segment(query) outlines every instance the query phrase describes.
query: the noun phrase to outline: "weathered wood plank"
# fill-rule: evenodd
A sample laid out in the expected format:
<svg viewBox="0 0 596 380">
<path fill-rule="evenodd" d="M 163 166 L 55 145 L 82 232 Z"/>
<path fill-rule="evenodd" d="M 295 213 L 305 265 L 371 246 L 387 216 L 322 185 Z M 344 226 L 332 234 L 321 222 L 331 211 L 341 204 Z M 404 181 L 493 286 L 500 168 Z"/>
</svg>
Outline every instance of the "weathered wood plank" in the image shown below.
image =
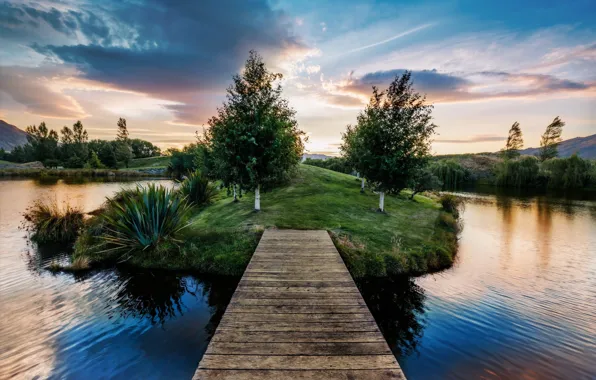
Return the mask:
<svg viewBox="0 0 596 380">
<path fill-rule="evenodd" d="M 330 370 L 345 369 L 391 369 L 396 367 L 396 359 L 392 354 L 380 355 L 354 355 L 304 356 L 292 355 L 282 356 L 278 355 L 274 356 L 262 355 L 225 355 L 205 354 L 198 368 L 213 369 L 287 369 L 287 368 L 312 370 L 313 369 L 326 369 Z"/>
<path fill-rule="evenodd" d="M 219 370 L 203 369 L 195 374 L 194 380 L 296 380 L 402 380 L 406 379 L 400 369 L 364 370 L 260 370 L 253 370 L 249 371 L 243 370 Z"/>
<path fill-rule="evenodd" d="M 267 230 L 264 234 L 198 367 L 194 379 L 277 379 L 324 379 L 366 380 L 405 379 L 397 363 L 328 234 L 324 231 Z"/>
<path fill-rule="evenodd" d="M 307 352 L 311 355 L 382 355 L 392 354 L 385 343 L 381 342 L 354 342 L 344 343 L 340 342 L 308 343 L 247 343 L 213 342 L 208 348 L 206 353 L 211 354 L 246 355 L 302 355 Z"/>
</svg>

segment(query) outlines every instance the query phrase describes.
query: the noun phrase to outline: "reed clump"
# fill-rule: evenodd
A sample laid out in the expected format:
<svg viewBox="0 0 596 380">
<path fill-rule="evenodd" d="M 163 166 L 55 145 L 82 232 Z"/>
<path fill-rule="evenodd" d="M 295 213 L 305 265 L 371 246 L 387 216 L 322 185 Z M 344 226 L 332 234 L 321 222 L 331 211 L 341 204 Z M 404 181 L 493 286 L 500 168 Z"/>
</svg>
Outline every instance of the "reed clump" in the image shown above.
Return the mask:
<svg viewBox="0 0 596 380">
<path fill-rule="evenodd" d="M 56 200 L 51 201 L 37 200 L 24 214 L 25 221 L 23 226 L 32 233 L 32 239 L 40 243 L 57 242 L 71 242 L 75 240 L 84 224 L 84 212 L 78 207 L 73 206 L 68 203 L 64 203 L 62 207 L 58 204 Z"/>
</svg>

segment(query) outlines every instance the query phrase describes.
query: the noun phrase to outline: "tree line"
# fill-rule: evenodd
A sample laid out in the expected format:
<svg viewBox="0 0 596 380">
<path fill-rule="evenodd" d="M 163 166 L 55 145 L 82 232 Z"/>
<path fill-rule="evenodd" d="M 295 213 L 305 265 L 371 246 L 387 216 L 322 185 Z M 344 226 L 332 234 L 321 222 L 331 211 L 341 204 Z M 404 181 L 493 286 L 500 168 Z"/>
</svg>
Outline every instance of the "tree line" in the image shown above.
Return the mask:
<svg viewBox="0 0 596 380">
<path fill-rule="evenodd" d="M 121 118 L 117 121 L 118 131 L 114 141 L 97 139 L 89 140 L 88 135 L 81 121 L 77 121 L 71 128 L 65 126 L 60 130 L 60 134 L 54 130 L 47 127 L 45 122 L 41 122 L 38 126 L 34 125 L 26 127 L 27 139 L 27 144 L 15 147 L 10 153 L 0 149 L 0 159 L 17 163 L 40 161 L 46 167 L 85 168 L 116 168 L 120 166 L 128 166 L 130 161 L 134 158 L 144 158 L 162 155 L 160 148 L 145 140 L 130 138 L 125 119 Z"/>
</svg>

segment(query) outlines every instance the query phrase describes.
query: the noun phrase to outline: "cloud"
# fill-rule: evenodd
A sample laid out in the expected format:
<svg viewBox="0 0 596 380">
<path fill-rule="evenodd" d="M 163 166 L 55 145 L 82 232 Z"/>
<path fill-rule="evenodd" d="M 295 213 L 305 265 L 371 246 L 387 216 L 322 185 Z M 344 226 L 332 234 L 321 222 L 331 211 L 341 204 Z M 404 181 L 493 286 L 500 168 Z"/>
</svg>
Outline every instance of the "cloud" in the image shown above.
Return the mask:
<svg viewBox="0 0 596 380">
<path fill-rule="evenodd" d="M 64 118 L 75 119 L 84 118 L 86 115 L 84 111 L 74 98 L 52 90 L 48 86 L 48 81 L 60 74 L 57 70 L 46 68 L 40 69 L 16 67 L 0 67 L 0 91 L 6 93 L 15 101 L 25 106 L 27 112 L 38 115 L 55 118 Z"/>
<path fill-rule="evenodd" d="M 515 98 L 531 97 L 564 92 L 589 91 L 593 92 L 596 88 L 595 83 L 585 83 L 559 78 L 552 75 L 487 71 L 459 75 L 448 73 L 441 73 L 436 70 L 412 71 L 412 81 L 416 90 L 427 95 L 429 101 L 436 103 L 446 103 L 476 101 L 492 99 Z M 330 81 L 322 86 L 331 96 L 351 97 L 355 99 L 361 99 L 361 104 L 365 103 L 372 92 L 372 86 L 376 86 L 383 90 L 387 88 L 392 80 L 404 73 L 404 69 L 391 70 L 368 73 L 360 77 L 355 77 L 352 72 L 344 79 L 336 83 Z"/>
<path fill-rule="evenodd" d="M 503 141 L 507 139 L 503 136 L 491 135 L 476 135 L 466 139 L 435 139 L 434 142 L 439 143 L 471 143 L 486 142 Z"/>
<path fill-rule="evenodd" d="M 310 49 L 292 33 L 294 21 L 283 13 L 272 9 L 266 0 L 248 2 L 240 0 L 189 2 L 184 0 L 170 1 L 165 0 L 123 1 L 102 2 L 102 8 L 95 13 L 90 10 L 63 13 L 61 18 L 53 11 L 44 13 L 44 17 L 58 20 L 71 15 L 75 23 L 67 24 L 53 21 L 56 29 L 74 31 L 89 36 L 90 43 L 62 44 L 30 44 L 33 49 L 47 58 L 76 68 L 84 79 L 103 83 L 119 89 L 144 93 L 154 97 L 180 103 L 179 105 L 166 107 L 174 113 L 177 123 L 202 124 L 214 112 L 214 107 L 207 109 L 203 103 L 196 103 L 203 95 L 223 92 L 231 80 L 231 75 L 238 72 L 251 49 L 256 49 L 264 56 L 269 66 L 279 67 L 284 59 L 296 59 Z M 117 43 L 112 37 L 116 29 L 126 27 L 135 29 L 124 40 Z M 101 18 L 105 10 L 109 11 L 109 18 Z"/>
<path fill-rule="evenodd" d="M 353 49 L 345 53 L 346 54 L 361 51 L 370 48 L 378 46 L 392 41 L 406 36 L 416 32 L 427 28 L 433 25 L 433 24 L 428 23 L 408 30 L 404 32 L 398 34 L 386 39 L 370 44 Z"/>
</svg>

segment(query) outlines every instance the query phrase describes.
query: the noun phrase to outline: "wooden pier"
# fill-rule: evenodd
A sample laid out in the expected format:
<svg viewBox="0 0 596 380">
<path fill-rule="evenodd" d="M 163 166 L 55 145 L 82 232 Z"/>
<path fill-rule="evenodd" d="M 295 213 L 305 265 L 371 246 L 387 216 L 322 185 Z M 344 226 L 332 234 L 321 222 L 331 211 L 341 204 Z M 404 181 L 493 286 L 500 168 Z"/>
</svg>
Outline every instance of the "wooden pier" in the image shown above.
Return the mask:
<svg viewBox="0 0 596 380">
<path fill-rule="evenodd" d="M 357 380 L 406 379 L 327 232 L 323 231 L 266 230 L 192 379 L 284 380 L 289 379 L 344 379 Z"/>
</svg>

